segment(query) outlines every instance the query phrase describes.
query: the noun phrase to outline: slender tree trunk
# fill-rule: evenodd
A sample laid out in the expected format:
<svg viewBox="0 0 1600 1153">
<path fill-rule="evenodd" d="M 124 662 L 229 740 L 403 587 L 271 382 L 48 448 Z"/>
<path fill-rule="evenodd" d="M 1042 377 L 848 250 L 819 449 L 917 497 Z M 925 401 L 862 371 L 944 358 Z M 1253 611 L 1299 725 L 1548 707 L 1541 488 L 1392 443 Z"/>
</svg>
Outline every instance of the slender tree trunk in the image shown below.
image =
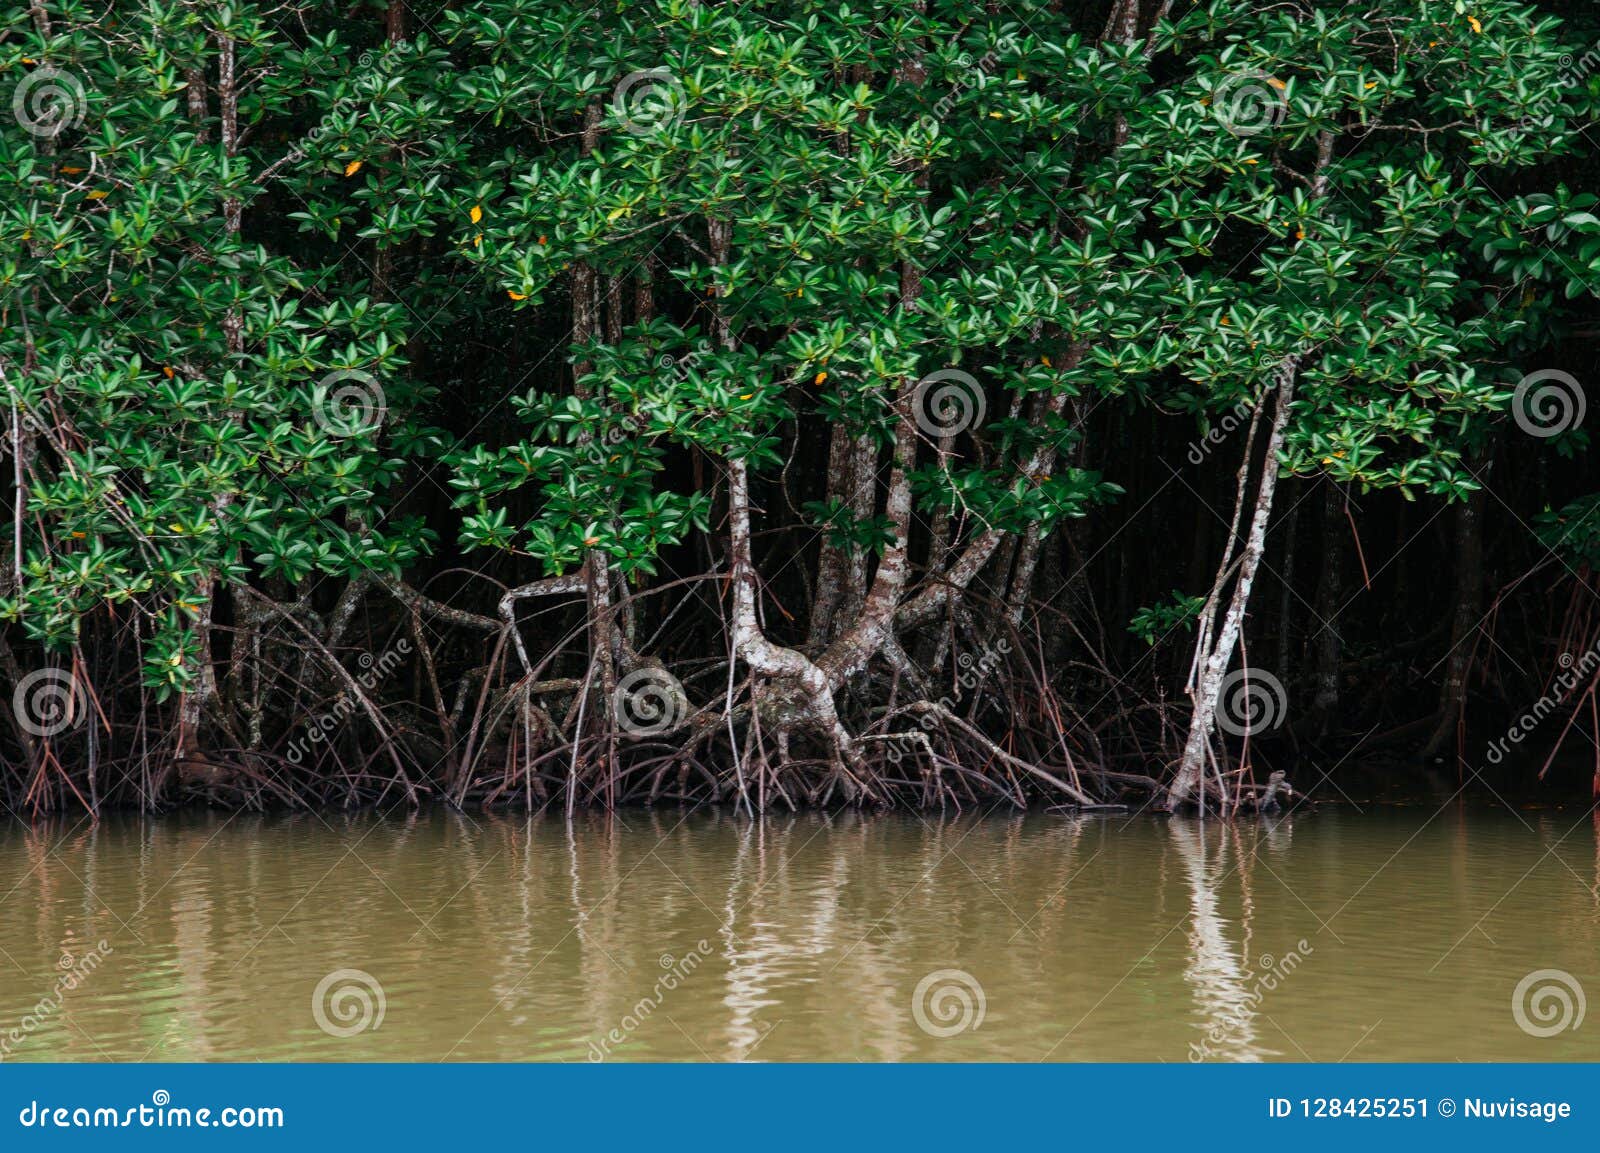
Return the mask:
<svg viewBox="0 0 1600 1153">
<path fill-rule="evenodd" d="M 1184 805 L 1198 798 L 1203 808 L 1205 769 L 1211 752 L 1221 685 L 1239 640 L 1253 583 L 1264 551 L 1278 475 L 1278 466 L 1304 352 L 1298 349 L 1285 356 L 1277 368 L 1274 411 L 1247 536 L 1237 561 L 1237 572 L 1223 622 L 1213 638 L 1211 627 L 1235 564 L 1233 530 L 1210 597 L 1197 629 L 1197 645 L 1188 688 L 1195 704 L 1183 754 L 1166 799 L 1168 806 Z M 1317 162 L 1311 190 L 1312 201 L 1320 201 L 1328 192 L 1328 170 L 1332 160 L 1335 136 L 1331 130 L 1319 133 Z M 1248 490 L 1251 445 L 1247 445 L 1239 482 L 1240 506 Z"/>
<path fill-rule="evenodd" d="M 1202 621 L 1190 687 L 1194 708 L 1182 759 L 1168 794 L 1168 805 L 1182 805 L 1194 800 L 1203 790 L 1221 685 L 1240 637 L 1247 605 L 1263 552 L 1278 475 L 1278 461 L 1282 448 L 1302 354 L 1293 352 L 1280 365 L 1273 397 L 1274 411 L 1245 542 L 1237 560 L 1237 571 L 1226 612 L 1212 641 L 1211 624 L 1234 567 L 1232 540 Z M 1245 463 L 1240 472 L 1240 497 L 1248 491 L 1253 445 L 1247 445 Z"/>
</svg>

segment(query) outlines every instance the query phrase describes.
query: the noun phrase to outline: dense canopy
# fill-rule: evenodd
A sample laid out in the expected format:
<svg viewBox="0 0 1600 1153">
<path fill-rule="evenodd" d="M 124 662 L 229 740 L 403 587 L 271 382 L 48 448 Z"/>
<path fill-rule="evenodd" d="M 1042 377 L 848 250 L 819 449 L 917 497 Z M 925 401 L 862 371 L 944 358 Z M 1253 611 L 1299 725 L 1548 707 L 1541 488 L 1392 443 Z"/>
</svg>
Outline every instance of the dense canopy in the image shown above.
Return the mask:
<svg viewBox="0 0 1600 1153">
<path fill-rule="evenodd" d="M 1272 799 L 1274 769 L 1309 785 L 1376 755 L 1473 778 L 1510 720 L 1549 696 L 1551 719 L 1510 760 L 1529 778 L 1574 731 L 1593 739 L 1600 517 L 1585 427 L 1600 231 L 1593 186 L 1600 55 L 1592 14 L 1508 0 L 1206 0 L 564 3 L 560 0 L 341 4 L 69 0 L 7 7 L 0 68 L 12 115 L 0 118 L 0 373 L 6 401 L 9 546 L 0 573 L 0 673 L 14 702 L 0 736 L 10 806 L 416 802 L 566 804 L 715 800 L 747 806 L 1154 802 L 1238 809 Z M 1551 785 L 1586 792 L 1591 771 L 1557 759 Z"/>
</svg>

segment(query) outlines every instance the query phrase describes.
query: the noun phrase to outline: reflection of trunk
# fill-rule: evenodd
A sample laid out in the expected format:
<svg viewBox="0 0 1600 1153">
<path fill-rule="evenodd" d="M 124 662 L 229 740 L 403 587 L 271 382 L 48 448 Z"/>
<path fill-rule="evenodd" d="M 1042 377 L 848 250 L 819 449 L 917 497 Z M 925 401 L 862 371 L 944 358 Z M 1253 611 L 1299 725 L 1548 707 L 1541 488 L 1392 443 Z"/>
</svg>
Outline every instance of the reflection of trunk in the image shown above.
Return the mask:
<svg viewBox="0 0 1600 1153">
<path fill-rule="evenodd" d="M 1323 487 L 1322 534 L 1323 554 L 1314 607 L 1318 630 L 1316 636 L 1315 695 L 1313 705 L 1313 731 L 1320 737 L 1326 735 L 1338 714 L 1342 641 L 1338 629 L 1338 616 L 1341 609 L 1343 544 L 1347 532 L 1345 495 L 1334 482 L 1324 479 Z"/>
<path fill-rule="evenodd" d="M 1424 751 L 1427 756 L 1435 756 L 1453 734 L 1460 740 L 1469 671 L 1475 646 L 1469 642 L 1481 619 L 1483 586 L 1482 563 L 1482 494 L 1480 490 L 1456 506 L 1455 529 L 1456 544 L 1455 599 L 1450 648 L 1441 692 L 1436 727 Z"/>
<path fill-rule="evenodd" d="M 1255 1010 L 1249 974 L 1226 935 L 1226 922 L 1219 910 L 1215 881 L 1208 863 L 1204 826 L 1187 820 L 1173 820 L 1169 826 L 1175 847 L 1187 873 L 1190 895 L 1189 954 L 1183 977 L 1192 988 L 1205 1035 L 1195 1050 L 1207 1056 L 1233 1061 L 1259 1061 L 1264 1054 L 1257 1044 L 1254 1022 Z"/>
</svg>

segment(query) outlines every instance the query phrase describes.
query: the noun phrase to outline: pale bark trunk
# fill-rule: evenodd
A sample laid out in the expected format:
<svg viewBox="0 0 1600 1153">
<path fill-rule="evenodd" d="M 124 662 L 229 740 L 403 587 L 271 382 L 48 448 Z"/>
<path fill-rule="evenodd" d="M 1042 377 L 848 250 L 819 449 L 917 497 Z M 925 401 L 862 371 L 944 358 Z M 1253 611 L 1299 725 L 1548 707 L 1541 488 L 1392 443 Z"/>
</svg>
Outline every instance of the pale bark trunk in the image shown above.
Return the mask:
<svg viewBox="0 0 1600 1153">
<path fill-rule="evenodd" d="M 1238 559 L 1238 571 L 1221 628 L 1212 640 L 1210 625 L 1234 564 L 1235 530 L 1231 528 L 1228 545 L 1211 598 L 1197 628 L 1195 660 L 1188 686 L 1194 705 L 1183 753 L 1165 801 L 1170 806 L 1187 804 L 1199 797 L 1203 808 L 1206 766 L 1211 753 L 1220 688 L 1242 631 L 1247 605 L 1263 552 L 1278 476 L 1279 462 L 1304 352 L 1299 349 L 1283 357 L 1276 374 L 1275 406 L 1246 541 Z M 1328 169 L 1332 162 L 1335 134 L 1326 130 L 1318 136 L 1318 153 L 1311 191 L 1313 201 L 1320 201 L 1328 193 Z M 1244 500 L 1254 443 L 1248 445 L 1240 475 L 1240 499 Z"/>
<path fill-rule="evenodd" d="M 1264 549 L 1278 473 L 1278 466 L 1302 355 L 1298 352 L 1286 356 L 1280 365 L 1274 399 L 1274 412 L 1249 526 L 1227 610 L 1213 644 L 1197 651 L 1197 668 L 1190 685 L 1194 708 L 1183 756 L 1168 795 L 1168 804 L 1181 805 L 1193 800 L 1203 789 L 1221 684 L 1238 643 L 1248 602 Z M 1233 561 L 1230 554 L 1219 572 L 1218 590 L 1225 585 Z M 1200 645 L 1209 642 L 1209 629 L 1201 627 Z M 1240 479 L 1246 479 L 1250 465 L 1248 458 Z"/>
<path fill-rule="evenodd" d="M 841 601 L 846 573 L 848 545 L 825 537 L 820 548 L 817 585 L 808 628 L 808 646 L 819 649 L 832 639 L 836 612 Z M 852 472 L 851 440 L 845 426 L 841 423 L 834 425 L 831 435 L 825 494 L 829 499 L 836 499 L 850 488 Z"/>
</svg>

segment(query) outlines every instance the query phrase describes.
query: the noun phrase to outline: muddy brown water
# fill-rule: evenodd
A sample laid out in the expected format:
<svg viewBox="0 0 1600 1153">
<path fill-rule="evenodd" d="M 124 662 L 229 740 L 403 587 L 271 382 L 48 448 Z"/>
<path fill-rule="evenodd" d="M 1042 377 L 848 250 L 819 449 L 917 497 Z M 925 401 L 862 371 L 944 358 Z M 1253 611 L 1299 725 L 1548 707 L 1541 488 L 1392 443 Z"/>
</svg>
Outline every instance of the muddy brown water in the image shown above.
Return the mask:
<svg viewBox="0 0 1600 1153">
<path fill-rule="evenodd" d="M 1428 807 L 1330 810 L 1234 824 L 1132 816 L 798 816 L 752 821 L 727 813 L 629 812 L 564 819 L 426 813 L 408 817 L 195 814 L 0 828 L 0 1055 L 9 1060 L 1281 1060 L 1600 1060 L 1600 1014 L 1577 1020 L 1600 989 L 1600 824 L 1585 810 Z"/>
</svg>

